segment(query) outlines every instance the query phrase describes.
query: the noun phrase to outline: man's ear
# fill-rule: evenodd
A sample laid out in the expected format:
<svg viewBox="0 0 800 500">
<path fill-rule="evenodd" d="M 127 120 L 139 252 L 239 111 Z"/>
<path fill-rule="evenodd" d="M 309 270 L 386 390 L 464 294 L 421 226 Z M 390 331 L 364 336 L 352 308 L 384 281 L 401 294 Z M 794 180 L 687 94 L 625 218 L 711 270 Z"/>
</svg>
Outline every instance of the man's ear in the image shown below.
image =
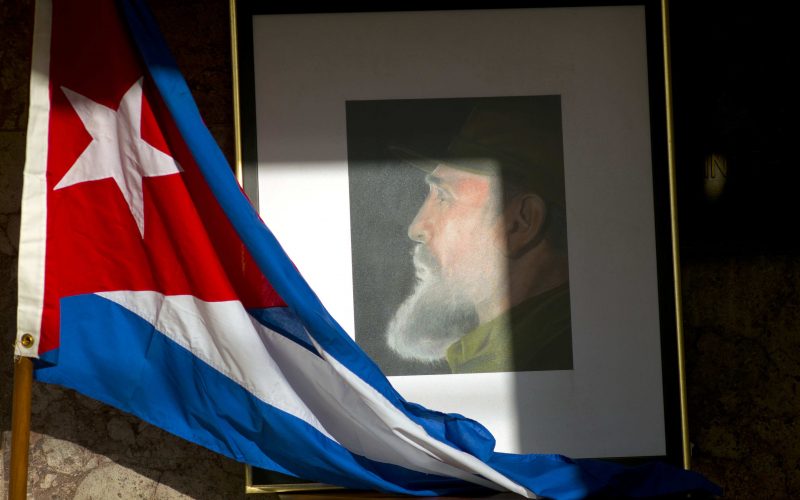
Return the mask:
<svg viewBox="0 0 800 500">
<path fill-rule="evenodd" d="M 540 196 L 532 193 L 525 193 L 512 199 L 504 211 L 506 234 L 507 252 L 509 258 L 515 258 L 520 256 L 537 245 L 544 238 L 545 223 L 547 216 L 547 204 Z"/>
</svg>

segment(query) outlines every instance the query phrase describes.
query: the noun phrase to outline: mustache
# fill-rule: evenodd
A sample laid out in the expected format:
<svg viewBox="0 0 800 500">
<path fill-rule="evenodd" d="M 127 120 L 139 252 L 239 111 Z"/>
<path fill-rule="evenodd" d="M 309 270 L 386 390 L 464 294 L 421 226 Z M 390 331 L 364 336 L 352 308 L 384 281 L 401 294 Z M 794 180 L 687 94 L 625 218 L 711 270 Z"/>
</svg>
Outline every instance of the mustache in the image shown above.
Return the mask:
<svg viewBox="0 0 800 500">
<path fill-rule="evenodd" d="M 412 257 L 417 280 L 424 280 L 433 275 L 438 275 L 441 268 L 439 263 L 427 247 L 422 244 L 417 244 L 412 250 Z"/>
</svg>

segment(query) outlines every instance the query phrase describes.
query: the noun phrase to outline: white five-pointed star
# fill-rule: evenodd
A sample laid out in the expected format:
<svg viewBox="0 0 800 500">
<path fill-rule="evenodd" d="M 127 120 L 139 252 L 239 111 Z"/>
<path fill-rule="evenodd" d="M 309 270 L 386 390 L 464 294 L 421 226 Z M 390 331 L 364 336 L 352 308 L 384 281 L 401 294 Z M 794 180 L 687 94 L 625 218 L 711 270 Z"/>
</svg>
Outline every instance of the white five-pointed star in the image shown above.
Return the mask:
<svg viewBox="0 0 800 500">
<path fill-rule="evenodd" d="M 112 178 L 120 190 L 138 227 L 140 233 L 144 238 L 144 207 L 141 178 L 168 175 L 182 172 L 181 168 L 173 158 L 144 141 L 141 136 L 142 80 L 141 78 L 123 95 L 117 111 L 111 109 L 62 86 L 63 91 L 93 139 L 67 172 L 55 186 L 56 190 L 90 181 Z"/>
</svg>

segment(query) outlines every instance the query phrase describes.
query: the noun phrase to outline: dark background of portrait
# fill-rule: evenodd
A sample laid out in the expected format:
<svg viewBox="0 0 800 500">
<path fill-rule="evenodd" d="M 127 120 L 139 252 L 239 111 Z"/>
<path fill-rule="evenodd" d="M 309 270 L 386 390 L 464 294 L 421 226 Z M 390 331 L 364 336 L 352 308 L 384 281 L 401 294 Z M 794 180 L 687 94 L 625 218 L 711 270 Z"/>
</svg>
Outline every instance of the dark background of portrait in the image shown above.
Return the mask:
<svg viewBox="0 0 800 500">
<path fill-rule="evenodd" d="M 724 487 L 727 499 L 795 498 L 800 490 L 800 250 L 798 244 L 796 193 L 799 186 L 796 153 L 799 78 L 790 71 L 796 58 L 796 21 L 783 2 L 675 1 L 670 2 L 675 100 L 674 104 L 679 203 L 682 290 L 687 368 L 689 437 L 693 445 L 692 467 Z M 243 498 L 244 466 L 182 440 L 126 414 L 64 388 L 35 383 L 33 389 L 32 429 L 28 491 L 32 498 L 72 499 L 98 485 L 104 486 L 97 498 L 107 498 L 119 492 L 124 497 L 203 500 Z M 15 339 L 18 241 L 33 18 L 33 0 L 0 2 L 0 31 L 4 36 L 0 51 L 0 286 L 0 422 L 2 457 L 0 495 L 5 495 L 8 478 L 12 368 L 11 347 Z M 228 0 L 183 0 L 174 2 L 148 1 L 208 126 L 230 160 L 233 156 L 233 117 Z M 737 162 L 730 175 L 738 175 L 740 188 L 726 192 L 725 206 L 703 198 L 703 155 L 721 146 Z"/>
</svg>

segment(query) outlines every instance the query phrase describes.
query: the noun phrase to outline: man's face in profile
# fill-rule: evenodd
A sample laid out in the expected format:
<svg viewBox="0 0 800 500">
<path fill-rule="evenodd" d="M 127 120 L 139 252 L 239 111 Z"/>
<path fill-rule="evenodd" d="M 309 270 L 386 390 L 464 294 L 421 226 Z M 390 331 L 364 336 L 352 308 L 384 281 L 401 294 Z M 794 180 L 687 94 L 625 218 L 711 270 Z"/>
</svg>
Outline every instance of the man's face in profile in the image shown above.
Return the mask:
<svg viewBox="0 0 800 500">
<path fill-rule="evenodd" d="M 408 229 L 408 235 L 417 244 L 414 250 L 414 260 L 417 282 L 413 292 L 400 307 L 389 326 L 387 334 L 389 346 L 404 358 L 431 362 L 444 358 L 447 347 L 477 325 L 481 305 L 496 299 L 497 293 L 504 293 L 505 274 L 503 252 L 503 222 L 497 178 L 460 169 L 440 163 L 425 179 L 430 191 Z"/>
</svg>

